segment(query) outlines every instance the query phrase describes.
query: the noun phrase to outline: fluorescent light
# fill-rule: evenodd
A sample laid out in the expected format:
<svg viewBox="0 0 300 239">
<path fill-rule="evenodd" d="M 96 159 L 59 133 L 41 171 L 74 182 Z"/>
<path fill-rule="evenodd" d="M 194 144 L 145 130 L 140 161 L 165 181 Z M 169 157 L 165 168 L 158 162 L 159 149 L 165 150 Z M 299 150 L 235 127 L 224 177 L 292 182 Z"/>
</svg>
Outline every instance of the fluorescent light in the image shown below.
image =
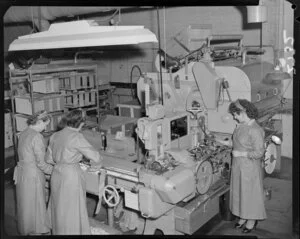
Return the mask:
<svg viewBox="0 0 300 239">
<path fill-rule="evenodd" d="M 149 30 L 144 28 L 144 26 L 99 26 L 95 20 L 81 20 L 77 21 L 51 24 L 49 30 L 47 31 L 36 33 L 19 37 L 10 44 L 8 51 L 32 50 L 47 49 L 82 47 L 102 46 L 123 45 L 135 44 L 151 42 L 158 42 L 154 33 Z"/>
</svg>

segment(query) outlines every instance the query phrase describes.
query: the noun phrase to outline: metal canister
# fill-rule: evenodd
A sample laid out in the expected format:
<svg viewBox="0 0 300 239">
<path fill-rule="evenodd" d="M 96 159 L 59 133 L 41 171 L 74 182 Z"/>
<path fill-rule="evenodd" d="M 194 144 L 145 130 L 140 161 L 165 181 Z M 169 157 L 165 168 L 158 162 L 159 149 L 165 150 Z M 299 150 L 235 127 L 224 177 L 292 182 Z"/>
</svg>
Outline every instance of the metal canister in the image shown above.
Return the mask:
<svg viewBox="0 0 300 239">
<path fill-rule="evenodd" d="M 105 151 L 107 147 L 107 138 L 104 132 L 101 132 L 101 139 L 102 145 L 102 149 Z"/>
</svg>

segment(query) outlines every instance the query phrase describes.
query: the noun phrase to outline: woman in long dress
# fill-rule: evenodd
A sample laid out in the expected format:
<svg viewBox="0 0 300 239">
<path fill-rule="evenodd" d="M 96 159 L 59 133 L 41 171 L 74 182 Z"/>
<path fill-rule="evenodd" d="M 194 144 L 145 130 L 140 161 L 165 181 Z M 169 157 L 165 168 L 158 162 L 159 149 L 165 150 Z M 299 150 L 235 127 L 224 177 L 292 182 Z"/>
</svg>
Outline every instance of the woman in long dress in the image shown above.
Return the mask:
<svg viewBox="0 0 300 239">
<path fill-rule="evenodd" d="M 46 148 L 43 136 L 40 132 L 42 132 L 50 122 L 50 118 L 44 110 L 35 114 L 28 119 L 28 127 L 20 134 L 18 146 L 18 152 L 19 160 L 14 172 L 14 178 L 16 186 L 17 210 L 17 219 L 18 230 L 21 235 L 35 235 L 49 233 L 50 231 L 49 227 L 47 227 L 46 218 L 46 193 L 45 189 L 46 183 L 45 178 L 45 174 L 51 174 L 53 167 L 45 162 L 45 154 Z"/>
<path fill-rule="evenodd" d="M 240 220 L 234 225 L 237 229 L 242 228 L 243 233 L 249 233 L 252 229 L 256 227 L 257 221 L 267 219 L 264 203 L 263 178 L 262 163 L 262 159 L 265 153 L 264 142 L 264 131 L 255 120 L 257 118 L 258 114 L 257 108 L 250 102 L 244 99 L 239 99 L 230 104 L 228 111 L 232 114 L 234 119 L 238 122 L 237 126 L 233 133 L 232 142 L 233 149 L 232 154 L 233 157 L 232 162 L 230 192 L 230 209 L 233 215 L 237 216 Z"/>
<path fill-rule="evenodd" d="M 233 134 L 233 159 L 231 183 L 230 206 L 232 213 L 240 218 L 240 219 L 236 226 L 238 228 L 245 224 L 243 232 L 248 233 L 254 228 L 258 220 L 266 219 L 266 213 L 264 203 L 263 178 L 262 169 L 262 159 L 265 153 L 264 142 L 264 130 L 259 126 L 255 120 L 257 118 L 258 114 L 256 107 L 249 101 L 240 99 L 233 103 L 229 107 L 229 111 L 238 122 L 239 123 Z"/>
<path fill-rule="evenodd" d="M 48 148 L 47 161 L 50 162 L 54 162 L 55 164 L 51 178 L 51 190 L 49 206 L 50 220 L 53 235 L 76 235 L 91 234 L 86 204 L 86 184 L 83 172 L 79 164 L 83 157 L 84 156 L 100 165 L 102 158 L 99 153 L 84 137 L 79 131 L 84 124 L 84 112 L 80 110 L 74 110 L 69 112 L 64 119 L 66 126 L 61 130 L 55 133 L 51 136 Z"/>
</svg>

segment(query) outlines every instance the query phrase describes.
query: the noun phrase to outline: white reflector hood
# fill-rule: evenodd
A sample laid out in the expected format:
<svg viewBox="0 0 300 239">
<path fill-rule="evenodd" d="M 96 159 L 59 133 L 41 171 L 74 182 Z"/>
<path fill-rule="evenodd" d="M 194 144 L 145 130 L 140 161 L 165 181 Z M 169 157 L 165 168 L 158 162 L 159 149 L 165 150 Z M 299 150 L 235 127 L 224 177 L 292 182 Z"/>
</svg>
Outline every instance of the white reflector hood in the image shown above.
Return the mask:
<svg viewBox="0 0 300 239">
<path fill-rule="evenodd" d="M 19 37 L 10 44 L 8 51 L 32 50 L 47 49 L 63 48 L 82 47 L 101 46 L 124 45 L 152 42 L 157 42 L 157 39 L 154 33 L 142 26 L 99 26 L 95 20 L 81 20 L 80 21 L 76 21 L 60 23 L 55 23 L 51 25 L 48 31 L 36 33 Z"/>
</svg>

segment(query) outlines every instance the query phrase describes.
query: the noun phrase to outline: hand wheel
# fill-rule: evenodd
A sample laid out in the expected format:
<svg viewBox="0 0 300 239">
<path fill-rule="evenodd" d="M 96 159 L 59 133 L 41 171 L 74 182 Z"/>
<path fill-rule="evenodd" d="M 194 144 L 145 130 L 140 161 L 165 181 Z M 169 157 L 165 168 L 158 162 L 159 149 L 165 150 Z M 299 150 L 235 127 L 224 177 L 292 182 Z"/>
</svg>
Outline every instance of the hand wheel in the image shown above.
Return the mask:
<svg viewBox="0 0 300 239">
<path fill-rule="evenodd" d="M 119 203 L 120 199 L 120 198 L 119 194 L 117 190 L 114 186 L 108 185 L 104 187 L 103 194 L 103 198 L 105 202 L 106 202 L 109 207 L 113 207 L 115 206 Z"/>
</svg>

